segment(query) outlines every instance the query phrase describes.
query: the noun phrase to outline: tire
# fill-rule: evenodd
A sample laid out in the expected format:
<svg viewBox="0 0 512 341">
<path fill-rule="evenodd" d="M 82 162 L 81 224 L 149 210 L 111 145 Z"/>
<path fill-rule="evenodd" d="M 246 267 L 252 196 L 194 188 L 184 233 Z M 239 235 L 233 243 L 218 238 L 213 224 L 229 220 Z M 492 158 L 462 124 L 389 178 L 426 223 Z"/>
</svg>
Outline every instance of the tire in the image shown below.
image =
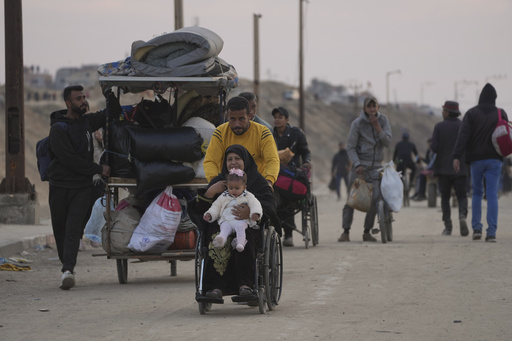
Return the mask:
<svg viewBox="0 0 512 341">
<path fill-rule="evenodd" d="M 211 310 L 212 304 L 213 303 L 202 302 L 198 302 L 198 306 L 200 314 L 203 315 L 207 312 Z"/>
<path fill-rule="evenodd" d="M 427 193 L 428 203 L 428 207 L 436 207 L 437 195 L 437 187 L 436 183 L 432 181 L 432 182 L 427 185 Z"/>
<path fill-rule="evenodd" d="M 279 302 L 282 289 L 283 268 L 282 246 L 280 238 L 272 226 L 270 226 L 265 241 L 264 270 L 263 276 L 265 288 L 266 302 L 269 311 L 272 311 Z"/>
<path fill-rule="evenodd" d="M 305 248 L 308 249 L 311 234 L 310 221 L 310 213 L 308 209 L 308 205 L 306 204 L 305 204 L 302 209 L 302 231 L 303 239 L 305 244 Z"/>
<path fill-rule="evenodd" d="M 392 214 L 389 210 L 389 207 L 387 207 L 386 210 L 387 216 L 386 218 L 387 222 L 386 227 L 387 235 L 387 239 L 389 242 L 393 241 L 393 235 L 392 218 Z"/>
<path fill-rule="evenodd" d="M 403 206 L 406 207 L 410 206 L 410 201 L 409 194 L 410 192 L 409 187 L 409 183 L 407 175 L 406 174 L 403 178 Z"/>
<path fill-rule="evenodd" d="M 311 217 L 312 224 L 311 229 L 313 246 L 316 246 L 319 242 L 319 236 L 318 215 L 318 211 L 317 200 L 316 196 L 313 196 L 312 205 L 312 219 Z"/>
<path fill-rule="evenodd" d="M 125 284 L 127 283 L 128 271 L 128 264 L 127 259 L 116 259 L 117 266 L 118 278 L 120 284 Z"/>
<path fill-rule="evenodd" d="M 380 200 L 378 203 L 378 216 L 380 231 L 382 243 L 386 243 L 387 241 L 387 225 L 384 205 L 384 201 Z"/>
<path fill-rule="evenodd" d="M 258 290 L 258 305 L 260 314 L 265 314 L 266 312 L 266 299 L 265 288 L 261 287 Z M 271 310 L 270 308 L 269 310 Z"/>
</svg>

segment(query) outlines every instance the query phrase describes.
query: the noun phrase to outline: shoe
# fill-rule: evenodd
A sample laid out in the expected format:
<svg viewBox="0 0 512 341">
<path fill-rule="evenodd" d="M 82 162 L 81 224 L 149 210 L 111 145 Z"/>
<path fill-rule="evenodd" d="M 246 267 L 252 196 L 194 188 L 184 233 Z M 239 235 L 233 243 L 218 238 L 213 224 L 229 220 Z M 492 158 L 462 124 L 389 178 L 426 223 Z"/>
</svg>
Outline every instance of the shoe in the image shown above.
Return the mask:
<svg viewBox="0 0 512 341">
<path fill-rule="evenodd" d="M 73 273 L 70 271 L 68 270 L 63 273 L 61 283 L 60 289 L 64 290 L 68 290 L 73 287 L 75 286 L 75 277 Z"/>
<path fill-rule="evenodd" d="M 247 286 L 241 286 L 239 290 L 239 295 L 242 296 L 249 296 L 253 294 L 253 293 L 252 289 Z"/>
<path fill-rule="evenodd" d="M 219 289 L 214 289 L 207 292 L 206 292 L 205 296 L 209 298 L 222 299 L 222 297 L 223 295 L 221 290 Z"/>
<path fill-rule="evenodd" d="M 416 201 L 423 201 L 427 199 L 426 196 L 418 196 L 412 200 Z"/>
<path fill-rule="evenodd" d="M 468 226 L 467 228 L 466 218 L 464 217 L 460 217 L 459 220 L 460 228 L 460 232 L 461 236 L 467 236 L 469 233 Z"/>
<path fill-rule="evenodd" d="M 487 242 L 496 243 L 496 237 L 494 236 L 486 236 L 485 241 Z"/>
<path fill-rule="evenodd" d="M 364 233 L 363 236 L 363 241 L 366 242 L 375 242 L 377 241 L 376 238 L 375 238 L 369 233 Z"/>
<path fill-rule="evenodd" d="M 338 239 L 338 242 L 348 242 L 350 241 L 349 234 L 345 232 L 344 231 Z"/>
<path fill-rule="evenodd" d="M 480 240 L 482 235 L 481 231 L 477 230 L 476 229 L 473 233 L 473 240 Z"/>
<path fill-rule="evenodd" d="M 244 245 L 242 244 L 238 244 L 236 245 L 236 249 L 239 253 L 240 252 L 244 251 Z"/>
<path fill-rule="evenodd" d="M 225 242 L 224 238 L 219 235 L 217 235 L 214 239 L 212 243 L 214 247 L 215 247 L 219 248 L 224 246 L 226 241 Z"/>
<path fill-rule="evenodd" d="M 285 237 L 283 241 L 283 246 L 289 247 L 293 247 L 294 245 L 293 241 L 293 237 Z"/>
<path fill-rule="evenodd" d="M 94 248 L 98 248 L 102 246 L 101 242 L 94 241 L 90 241 L 90 245 Z"/>
<path fill-rule="evenodd" d="M 452 231 L 448 229 L 445 228 L 442 233 L 442 235 L 446 235 L 448 236 L 452 234 Z"/>
</svg>

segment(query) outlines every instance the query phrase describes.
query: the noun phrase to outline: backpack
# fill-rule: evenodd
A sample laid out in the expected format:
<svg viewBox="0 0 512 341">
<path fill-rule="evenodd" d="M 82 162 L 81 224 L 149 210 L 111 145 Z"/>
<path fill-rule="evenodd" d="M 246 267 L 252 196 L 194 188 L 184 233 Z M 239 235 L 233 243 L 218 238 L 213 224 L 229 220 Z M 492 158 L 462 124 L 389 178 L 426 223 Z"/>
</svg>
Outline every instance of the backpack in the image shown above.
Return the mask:
<svg viewBox="0 0 512 341">
<path fill-rule="evenodd" d="M 49 136 L 37 141 L 36 148 L 37 165 L 40 175 L 41 181 L 49 181 L 48 172 L 48 168 L 54 157 L 54 156 L 50 149 L 49 140 Z M 55 122 L 58 124 L 66 131 L 68 131 L 68 125 L 63 122 Z"/>
<path fill-rule="evenodd" d="M 499 117 L 498 122 L 494 131 L 492 135 L 492 141 L 497 153 L 504 157 L 508 156 L 508 155 L 512 154 L 512 131 L 511 122 L 506 121 L 502 119 L 501 114 L 501 109 L 498 109 L 498 113 Z"/>
</svg>

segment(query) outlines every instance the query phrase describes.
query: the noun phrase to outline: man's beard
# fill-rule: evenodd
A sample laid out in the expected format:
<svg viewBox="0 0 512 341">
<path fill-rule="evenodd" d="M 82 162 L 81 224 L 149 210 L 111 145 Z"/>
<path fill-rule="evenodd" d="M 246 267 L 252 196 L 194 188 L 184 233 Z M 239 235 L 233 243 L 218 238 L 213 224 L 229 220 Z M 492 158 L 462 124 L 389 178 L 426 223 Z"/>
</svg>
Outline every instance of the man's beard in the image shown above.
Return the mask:
<svg viewBox="0 0 512 341">
<path fill-rule="evenodd" d="M 81 107 L 76 106 L 72 106 L 71 108 L 73 112 L 81 116 L 87 112 L 87 107 L 86 105 L 82 105 Z"/>
<path fill-rule="evenodd" d="M 232 129 L 233 133 L 236 135 L 241 135 L 247 131 L 247 129 L 241 128 L 237 128 L 236 130 Z"/>
</svg>

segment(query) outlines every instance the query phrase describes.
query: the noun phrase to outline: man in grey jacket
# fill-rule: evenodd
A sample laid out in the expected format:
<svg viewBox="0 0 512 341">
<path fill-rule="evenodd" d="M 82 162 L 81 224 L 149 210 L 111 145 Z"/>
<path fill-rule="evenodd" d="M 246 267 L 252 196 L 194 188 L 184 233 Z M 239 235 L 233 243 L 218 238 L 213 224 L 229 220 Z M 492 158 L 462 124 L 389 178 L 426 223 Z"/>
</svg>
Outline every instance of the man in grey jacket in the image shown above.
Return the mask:
<svg viewBox="0 0 512 341">
<path fill-rule="evenodd" d="M 368 183 L 373 183 L 372 205 L 366 215 L 364 226 L 363 241 L 372 242 L 376 242 L 376 240 L 369 232 L 373 228 L 376 212 L 376 202 L 380 196 L 379 181 L 379 173 L 378 169 L 382 166 L 384 147 L 389 147 L 391 140 L 391 128 L 388 120 L 386 116 L 379 112 L 379 105 L 377 100 L 373 97 L 367 97 L 364 101 L 364 105 L 363 110 L 359 117 L 352 122 L 348 138 L 347 149 L 349 157 L 352 163 L 352 167 L 349 176 L 349 187 L 351 187 L 357 177 L 362 177 Z M 353 219 L 354 209 L 346 204 L 343 209 L 342 226 L 344 230 L 338 241 L 341 242 L 350 242 L 349 233 Z"/>
</svg>

